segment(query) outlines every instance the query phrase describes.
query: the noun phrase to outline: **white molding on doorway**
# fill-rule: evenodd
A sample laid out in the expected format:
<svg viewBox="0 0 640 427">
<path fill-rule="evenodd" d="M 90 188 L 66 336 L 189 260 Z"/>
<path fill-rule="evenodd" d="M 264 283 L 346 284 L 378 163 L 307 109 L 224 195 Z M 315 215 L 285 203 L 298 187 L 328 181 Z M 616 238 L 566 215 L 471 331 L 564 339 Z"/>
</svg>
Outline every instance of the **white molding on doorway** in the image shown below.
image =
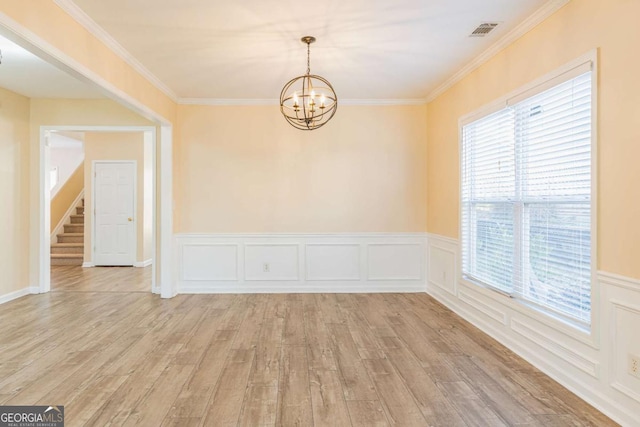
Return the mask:
<svg viewBox="0 0 640 427">
<path fill-rule="evenodd" d="M 108 132 L 147 132 L 151 133 L 152 151 L 152 188 L 153 200 L 152 209 L 153 239 L 152 262 L 155 266 L 152 270 L 152 277 L 151 292 L 156 293 L 161 293 L 163 282 L 158 283 L 156 271 L 159 267 L 156 258 L 157 250 L 156 246 L 157 242 L 155 237 L 159 228 L 162 237 L 168 229 L 170 241 L 173 227 L 170 221 L 168 227 L 164 224 L 158 224 L 158 208 L 163 209 L 162 200 L 168 198 L 171 205 L 171 190 L 164 187 L 159 201 L 157 195 L 157 185 L 158 175 L 162 177 L 172 174 L 170 157 L 168 169 L 163 163 L 158 169 L 157 160 L 157 130 L 155 126 L 102 126 L 67 125 L 63 126 L 40 126 L 40 133 L 39 156 L 40 160 L 38 169 L 39 179 L 40 205 L 38 227 L 40 236 L 38 252 L 39 266 L 39 293 L 50 292 L 50 246 L 51 242 L 49 233 L 50 225 L 50 205 L 51 199 L 50 192 L 45 190 L 49 188 L 49 176 L 46 172 L 50 165 L 48 145 L 48 137 L 51 131 Z M 166 298 L 174 296 L 171 292 L 173 285 L 171 281 L 166 281 L 164 286 L 168 288 Z M 83 263 L 83 267 L 95 267 L 93 261 Z M 171 151 L 171 141 L 161 141 L 160 146 L 168 145 Z M 171 253 L 170 245 L 167 252 Z M 167 269 L 163 267 L 161 271 Z"/>
<path fill-rule="evenodd" d="M 138 242 L 138 211 L 137 207 L 138 199 L 138 162 L 135 160 L 93 160 L 91 166 L 91 175 L 93 175 L 91 182 L 91 207 L 90 211 L 91 219 L 91 249 L 91 262 L 95 267 L 96 229 L 96 189 L 95 185 L 96 181 L 96 164 L 133 164 L 134 168 L 133 181 L 133 225 L 134 241 L 132 254 L 133 258 L 131 266 L 135 266 L 137 260 L 138 246 L 141 242 Z M 152 290 L 155 286 L 152 283 Z M 155 206 L 151 208 L 155 211 Z M 155 193 L 153 198 L 155 201 Z"/>
</svg>

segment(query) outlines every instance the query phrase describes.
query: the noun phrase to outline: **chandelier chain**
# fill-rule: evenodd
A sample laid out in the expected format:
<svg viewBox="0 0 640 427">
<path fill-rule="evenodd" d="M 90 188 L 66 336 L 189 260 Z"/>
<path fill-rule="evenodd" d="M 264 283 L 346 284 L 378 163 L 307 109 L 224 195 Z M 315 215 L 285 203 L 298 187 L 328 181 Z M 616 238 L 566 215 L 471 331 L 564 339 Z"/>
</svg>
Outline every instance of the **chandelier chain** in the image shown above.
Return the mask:
<svg viewBox="0 0 640 427">
<path fill-rule="evenodd" d="M 310 43 L 307 43 L 307 70 L 306 74 L 309 75 L 310 73 Z"/>
</svg>

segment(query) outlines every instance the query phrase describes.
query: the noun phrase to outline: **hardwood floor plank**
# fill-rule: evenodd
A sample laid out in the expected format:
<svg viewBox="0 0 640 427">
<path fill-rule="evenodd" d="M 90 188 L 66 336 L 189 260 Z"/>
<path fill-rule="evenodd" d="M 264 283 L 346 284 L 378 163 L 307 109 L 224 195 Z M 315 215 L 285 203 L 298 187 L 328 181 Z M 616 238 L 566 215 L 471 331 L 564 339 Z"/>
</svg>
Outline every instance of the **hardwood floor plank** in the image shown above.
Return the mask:
<svg viewBox="0 0 640 427">
<path fill-rule="evenodd" d="M 321 370 L 321 371 L 310 370 L 310 377 L 311 397 L 314 426 L 351 426 L 351 422 L 343 391 L 339 373 L 336 371 Z"/>
<path fill-rule="evenodd" d="M 407 348 L 400 348 L 385 351 L 389 360 L 393 365 L 413 397 L 421 412 L 429 425 L 444 426 L 464 426 L 466 425 L 449 401 L 443 394 L 432 379 L 427 374 L 413 354 Z"/>
<path fill-rule="evenodd" d="M 165 418 L 178 394 L 194 369 L 194 365 L 182 365 L 170 364 L 163 372 L 146 395 L 136 406 L 122 426 L 131 426 L 140 425 L 145 426 L 160 425 Z"/>
<path fill-rule="evenodd" d="M 176 418 L 166 417 L 160 427 L 199 427 L 201 424 L 201 419 L 196 417 Z"/>
<path fill-rule="evenodd" d="M 306 338 L 304 328 L 303 303 L 300 299 L 289 299 L 287 302 L 287 307 L 284 326 L 283 337 L 283 345 L 306 345 Z"/>
<path fill-rule="evenodd" d="M 168 417 L 179 418 L 185 418 L 194 417 L 201 418 L 205 416 L 206 408 L 215 390 L 215 387 L 225 366 L 233 340 L 226 336 L 221 337 L 227 339 L 212 339 L 221 336 L 214 334 L 207 348 L 193 371 L 191 376 L 188 380 L 171 406 Z"/>
<path fill-rule="evenodd" d="M 304 332 L 307 339 L 309 363 L 310 369 L 321 370 L 321 369 L 330 370 L 337 370 L 337 365 L 332 347 L 333 346 L 330 334 L 320 312 L 315 303 L 315 299 L 313 299 L 311 304 L 306 304 L 304 308 L 304 317 L 303 322 Z"/>
<path fill-rule="evenodd" d="M 255 350 L 235 350 L 231 349 L 226 365 L 219 379 L 214 396 L 208 408 L 206 416 L 204 420 L 204 425 L 234 426 L 237 424 L 241 411 L 250 372 L 254 361 Z"/>
<path fill-rule="evenodd" d="M 277 386 L 279 381 L 282 351 L 282 338 L 284 323 L 284 318 L 275 318 L 265 319 L 260 334 L 258 343 L 255 349 L 256 353 L 256 358 L 250 378 L 250 383 L 254 385 L 273 386 Z"/>
<path fill-rule="evenodd" d="M 360 401 L 352 400 L 346 402 L 350 415 L 351 422 L 353 427 L 385 427 L 389 426 L 384 410 L 379 400 L 371 401 Z"/>
<path fill-rule="evenodd" d="M 245 315 L 234 341 L 233 346 L 234 349 L 249 349 L 253 348 L 257 345 L 259 336 L 261 331 L 267 304 L 268 295 L 256 295 L 255 301 L 250 301 Z"/>
<path fill-rule="evenodd" d="M 329 331 L 331 332 L 334 343 L 334 350 L 343 382 L 344 395 L 347 400 L 378 400 L 378 395 L 366 371 L 354 342 L 353 341 L 347 326 L 343 324 L 328 324 Z"/>
<path fill-rule="evenodd" d="M 313 420 L 309 382 L 309 371 L 306 353 L 306 348 L 302 346 L 284 346 L 282 349 L 282 358 L 279 383 L 280 395 L 278 405 L 278 417 L 277 424 L 287 426 L 308 426 L 313 425 Z"/>
<path fill-rule="evenodd" d="M 170 363 L 171 356 L 167 354 L 152 354 L 136 366 L 121 385 L 103 404 L 93 415 L 86 424 L 100 426 L 121 426 L 131 413 L 132 410 L 153 386 L 153 385 Z M 68 406 L 75 405 L 73 401 Z"/>
<path fill-rule="evenodd" d="M 387 417 L 391 425 L 406 426 L 419 426 L 427 423 L 420 410 L 414 401 L 410 393 L 388 360 L 384 359 L 378 359 L 374 360 L 366 360 L 363 362 L 374 383 Z"/>
<path fill-rule="evenodd" d="M 470 426 L 484 427 L 489 426 L 508 426 L 505 422 L 475 394 L 469 385 L 462 380 L 457 382 L 446 382 L 438 383 L 438 387 L 442 390 L 443 394 L 452 402 L 462 419 Z"/>
<path fill-rule="evenodd" d="M 248 387 L 243 407 L 238 424 L 239 426 L 254 427 L 260 427 L 275 426 L 277 409 L 278 395 L 278 386 L 252 385 Z"/>
</svg>

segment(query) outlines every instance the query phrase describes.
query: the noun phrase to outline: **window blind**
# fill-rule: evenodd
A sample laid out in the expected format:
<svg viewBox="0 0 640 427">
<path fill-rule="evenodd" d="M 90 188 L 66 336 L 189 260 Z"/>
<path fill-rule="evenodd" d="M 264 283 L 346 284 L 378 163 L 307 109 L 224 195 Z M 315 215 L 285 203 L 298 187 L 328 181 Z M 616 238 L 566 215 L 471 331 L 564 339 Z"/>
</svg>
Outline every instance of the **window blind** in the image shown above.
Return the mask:
<svg viewBox="0 0 640 427">
<path fill-rule="evenodd" d="M 587 71 L 514 103 L 503 109 L 463 126 L 462 133 L 461 231 L 463 275 L 470 279 L 585 323 L 590 322 L 591 277 L 591 72 Z"/>
</svg>

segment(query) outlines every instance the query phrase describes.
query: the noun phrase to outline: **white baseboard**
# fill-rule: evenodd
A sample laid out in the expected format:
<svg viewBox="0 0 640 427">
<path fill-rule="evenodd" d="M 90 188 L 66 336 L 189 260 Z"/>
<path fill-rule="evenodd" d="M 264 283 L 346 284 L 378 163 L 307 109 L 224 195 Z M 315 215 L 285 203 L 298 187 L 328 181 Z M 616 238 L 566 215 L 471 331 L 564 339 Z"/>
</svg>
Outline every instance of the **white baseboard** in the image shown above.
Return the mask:
<svg viewBox="0 0 640 427">
<path fill-rule="evenodd" d="M 29 294 L 33 293 L 31 288 L 27 287 L 29 288 L 24 288 L 19 290 L 2 295 L 0 295 L 0 304 L 3 304 L 14 300 Z"/>
<path fill-rule="evenodd" d="M 460 279 L 459 255 L 460 251 L 458 240 L 430 234 L 428 238 L 428 274 L 427 293 L 469 322 L 525 359 L 549 376 L 623 426 L 637 426 L 637 415 L 640 411 L 640 382 L 626 371 L 628 354 L 639 354 L 636 325 L 640 325 L 640 281 L 603 272 L 598 272 L 596 292 L 592 302 L 593 321 L 591 333 L 586 333 L 522 304 L 517 301 Z"/>
<path fill-rule="evenodd" d="M 299 233 L 278 233 L 274 234 L 176 234 L 176 265 L 178 293 L 293 293 L 326 292 L 337 293 L 350 292 L 361 293 L 384 292 L 426 292 L 425 262 L 426 258 L 426 233 L 345 233 L 323 234 Z"/>
<path fill-rule="evenodd" d="M 59 222 L 56 226 L 51 234 L 50 240 L 51 244 L 57 242 L 57 235 L 63 233 L 65 224 L 70 224 L 70 216 L 75 213 L 76 207 L 80 206 L 81 201 L 84 196 L 84 190 L 82 190 L 65 213 L 62 217 Z"/>
<path fill-rule="evenodd" d="M 134 263 L 134 267 L 141 268 L 149 266 L 152 264 L 152 259 L 148 259 L 141 262 L 136 262 Z"/>
<path fill-rule="evenodd" d="M 83 262 L 82 267 L 83 268 L 90 268 L 95 267 L 95 264 L 92 262 Z"/>
<path fill-rule="evenodd" d="M 196 286 L 183 286 L 179 289 L 181 294 L 207 294 L 216 293 L 249 294 L 268 293 L 272 294 L 281 293 L 424 293 L 425 290 L 423 285 L 410 286 L 399 284 L 393 284 L 378 286 L 373 285 L 345 287 L 329 286 L 326 285 L 320 286 L 287 285 L 286 282 L 275 282 L 266 284 L 262 286 L 244 286 L 240 287 L 231 285 L 226 286 L 217 284 L 205 285 L 200 287 Z"/>
</svg>

